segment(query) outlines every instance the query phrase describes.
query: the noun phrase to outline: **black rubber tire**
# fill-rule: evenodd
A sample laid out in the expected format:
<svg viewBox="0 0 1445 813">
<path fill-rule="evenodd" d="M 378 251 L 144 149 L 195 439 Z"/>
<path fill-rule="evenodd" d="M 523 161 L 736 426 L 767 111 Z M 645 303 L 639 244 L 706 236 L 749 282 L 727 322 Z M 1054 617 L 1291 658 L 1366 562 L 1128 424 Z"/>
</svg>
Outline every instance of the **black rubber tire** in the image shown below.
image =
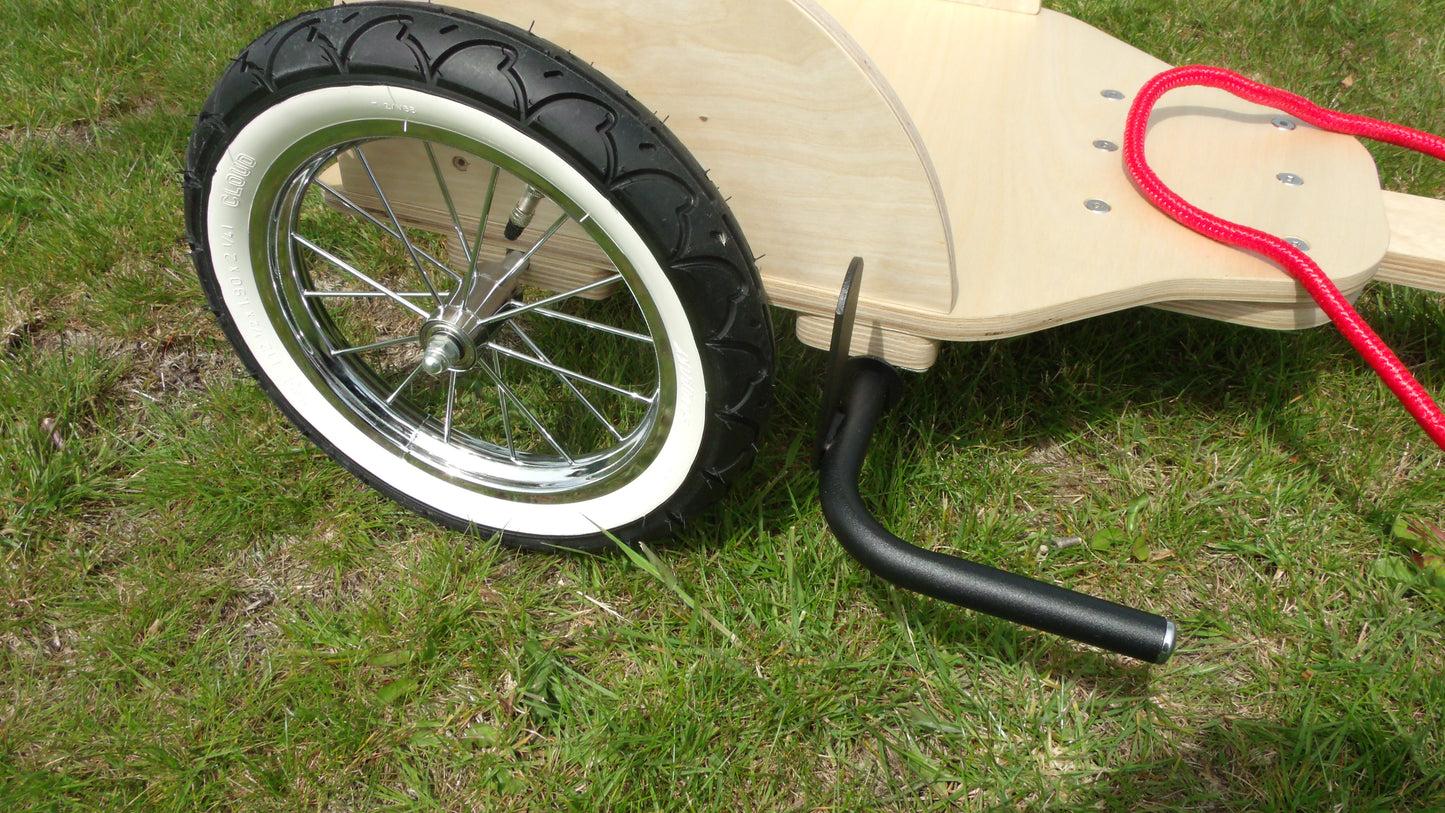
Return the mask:
<svg viewBox="0 0 1445 813">
<path fill-rule="evenodd" d="M 740 229 L 700 165 L 661 123 L 620 88 L 575 57 L 525 31 L 479 15 L 433 5 L 381 2 L 327 8 L 295 17 L 262 35 L 231 63 L 200 112 L 189 146 L 184 176 L 187 234 L 197 270 L 211 308 L 248 368 L 285 414 L 315 443 L 362 480 L 415 511 L 449 527 L 500 538 L 505 544 L 538 549 L 597 549 L 611 544 L 677 534 L 684 522 L 721 498 L 751 462 L 771 397 L 774 340 L 759 277 Z M 501 120 L 558 155 L 606 197 L 643 239 L 685 310 L 702 363 L 707 414 L 696 456 L 680 486 L 630 522 L 584 534 L 517 533 L 507 520 L 461 516 L 400 489 L 335 444 L 327 428 L 309 422 L 259 363 L 224 295 L 217 259 L 222 247 L 208 231 L 208 211 L 229 145 L 260 115 L 298 94 L 345 85 L 410 89 L 469 106 Z"/>
</svg>

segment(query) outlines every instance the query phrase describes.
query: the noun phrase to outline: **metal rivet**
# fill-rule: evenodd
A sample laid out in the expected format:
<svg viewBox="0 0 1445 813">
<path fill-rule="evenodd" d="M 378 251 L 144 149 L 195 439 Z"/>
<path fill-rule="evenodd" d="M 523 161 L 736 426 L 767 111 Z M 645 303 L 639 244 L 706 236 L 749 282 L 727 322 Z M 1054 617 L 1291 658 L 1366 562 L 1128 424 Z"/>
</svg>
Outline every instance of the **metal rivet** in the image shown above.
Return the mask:
<svg viewBox="0 0 1445 813">
<path fill-rule="evenodd" d="M 1098 213 L 1106 213 L 1110 212 L 1112 207 L 1105 201 L 1098 199 L 1090 199 L 1085 201 L 1084 206 L 1090 211 Z"/>
<path fill-rule="evenodd" d="M 1293 186 L 1299 186 L 1304 184 L 1304 180 L 1296 174 L 1284 172 L 1277 174 L 1276 178 L 1282 183 Z"/>
<path fill-rule="evenodd" d="M 1106 89 L 1100 92 L 1102 97 L 1112 100 L 1121 100 L 1125 98 L 1125 94 L 1115 89 Z"/>
<path fill-rule="evenodd" d="M 1271 122 L 1273 126 L 1279 129 L 1288 131 L 1296 129 L 1296 124 L 1293 120 L 1283 117 L 1276 117 Z"/>
<path fill-rule="evenodd" d="M 1114 142 L 1103 139 L 1093 141 L 1093 146 L 1098 149 L 1103 151 L 1110 152 L 1117 151 L 1120 147 Z"/>
<path fill-rule="evenodd" d="M 1305 241 L 1299 238 L 1291 237 L 1285 239 L 1285 242 L 1298 249 L 1307 253 L 1310 249 L 1310 245 Z"/>
</svg>

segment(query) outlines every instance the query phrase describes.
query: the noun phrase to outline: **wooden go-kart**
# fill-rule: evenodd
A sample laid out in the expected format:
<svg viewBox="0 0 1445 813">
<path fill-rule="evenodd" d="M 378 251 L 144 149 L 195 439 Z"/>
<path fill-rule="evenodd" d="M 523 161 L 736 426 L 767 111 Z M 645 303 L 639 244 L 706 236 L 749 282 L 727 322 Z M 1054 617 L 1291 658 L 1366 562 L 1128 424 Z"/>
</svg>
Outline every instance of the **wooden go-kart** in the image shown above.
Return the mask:
<svg viewBox="0 0 1445 813">
<path fill-rule="evenodd" d="M 849 550 L 874 571 L 911 589 L 1152 662 L 1168 659 L 1176 632 L 1166 619 L 905 544 L 871 518 L 856 491 L 871 429 L 896 383 L 893 369 L 927 370 L 942 343 L 1012 336 L 1127 307 L 1147 305 L 1270 328 L 1303 328 L 1326 320 L 1296 282 L 1271 261 L 1206 239 L 1168 218 L 1136 192 L 1119 154 L 1131 98 L 1166 65 L 1079 22 L 1024 0 L 539 0 L 456 0 L 448 6 L 381 2 L 328 7 L 284 22 L 249 46 L 226 71 L 197 121 L 187 161 L 187 227 L 205 292 L 237 350 L 281 410 L 342 465 L 390 497 L 442 523 L 537 549 L 586 549 L 667 534 L 720 497 L 751 461 L 769 399 L 773 356 L 769 304 L 797 311 L 797 337 L 834 355 L 819 427 L 821 490 L 829 522 Z M 1371 158 L 1359 143 L 1210 88 L 1173 91 L 1149 119 L 1151 162 L 1184 197 L 1306 249 L 1348 298 L 1373 278 L 1439 290 L 1445 286 L 1445 203 L 1382 192 Z"/>
</svg>

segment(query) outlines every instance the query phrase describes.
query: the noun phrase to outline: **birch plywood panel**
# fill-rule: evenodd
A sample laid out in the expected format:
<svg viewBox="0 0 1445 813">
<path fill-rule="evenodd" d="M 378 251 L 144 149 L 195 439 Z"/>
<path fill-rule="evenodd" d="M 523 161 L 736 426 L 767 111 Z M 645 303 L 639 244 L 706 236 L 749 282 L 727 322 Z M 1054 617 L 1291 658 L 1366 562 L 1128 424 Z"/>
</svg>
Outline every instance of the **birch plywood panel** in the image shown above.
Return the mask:
<svg viewBox="0 0 1445 813">
<path fill-rule="evenodd" d="M 1387 192 L 1385 199 L 1391 230 L 1390 249 L 1379 271 L 1378 279 L 1417 288 L 1445 292 L 1445 201 Z"/>
<path fill-rule="evenodd" d="M 1031 14 L 1037 14 L 1042 6 L 1039 0 L 947 0 L 951 2 L 956 2 L 1004 11 L 1010 11 Z"/>
<path fill-rule="evenodd" d="M 1293 281 L 1272 264 L 1193 234 L 1160 214 L 1134 191 L 1123 171 L 1120 152 L 1097 148 L 1096 142 L 1119 144 L 1133 91 L 1168 65 L 1071 18 L 1047 11 L 1031 17 L 947 2 L 879 0 L 818 0 L 854 36 L 895 91 L 921 135 L 944 195 L 957 261 L 959 299 L 946 321 L 920 316 L 913 329 L 943 339 L 976 339 L 1014 334 L 1133 305 L 1181 299 L 1281 304 L 1292 319 L 1301 294 Z M 1185 197 L 1229 218 L 1310 243 L 1312 254 L 1346 292 L 1358 292 L 1385 254 L 1389 233 L 1373 162 L 1357 141 L 1301 126 L 1289 131 L 1272 126 L 1275 113 L 1212 90 L 1181 90 L 1167 96 L 1154 115 L 1148 155 L 1159 173 Z M 1280 182 L 1280 172 L 1304 179 L 1299 187 Z M 1108 205 L 1107 213 L 1085 207 L 1091 199 Z"/>
<path fill-rule="evenodd" d="M 1445 293 L 1445 201 L 1385 191 L 1383 195 L 1390 231 L 1389 248 L 1375 275 L 1375 280 Z M 1296 304 L 1233 302 L 1172 302 L 1158 305 L 1163 308 L 1252 326 L 1276 329 L 1297 329 L 1327 324 L 1329 319 L 1301 289 Z"/>
<path fill-rule="evenodd" d="M 810 14 L 788 0 L 543 0 L 522 4 L 492 0 L 455 0 L 447 4 L 523 26 L 582 57 L 660 115 L 705 168 L 726 197 L 755 253 L 769 299 L 780 305 L 817 313 L 830 313 L 842 273 L 854 255 L 863 251 L 877 274 L 908 281 L 887 292 L 895 313 L 932 312 L 944 318 L 953 304 L 954 290 L 947 240 L 936 191 L 904 124 L 891 111 L 871 77 Z"/>
<path fill-rule="evenodd" d="M 928 340 L 978 340 L 1014 335 L 1138 304 L 1172 303 L 1174 309 L 1273 327 L 1300 327 L 1319 321 L 1291 279 L 1262 259 L 1213 243 L 1169 221 L 1136 194 L 1108 142 L 1120 143 L 1130 96 L 1165 64 L 1069 17 L 1053 13 L 1021 14 L 944 0 L 543 0 L 524 8 L 491 0 L 457 0 L 456 5 L 520 24 L 576 52 L 661 114 L 722 188 L 757 253 L 768 294 L 775 303 L 816 315 L 830 312 L 841 271 L 855 253 L 868 259 L 871 272 L 859 307 L 860 328 L 901 332 Z M 1232 219 L 1309 242 L 1312 254 L 1349 295 L 1357 294 L 1384 257 L 1390 231 L 1372 161 L 1357 141 L 1308 128 L 1272 126 L 1277 114 L 1214 90 L 1184 90 L 1168 95 L 1153 118 L 1150 160 L 1184 196 Z M 1282 173 L 1303 179 L 1299 185 L 1280 182 Z"/>
</svg>

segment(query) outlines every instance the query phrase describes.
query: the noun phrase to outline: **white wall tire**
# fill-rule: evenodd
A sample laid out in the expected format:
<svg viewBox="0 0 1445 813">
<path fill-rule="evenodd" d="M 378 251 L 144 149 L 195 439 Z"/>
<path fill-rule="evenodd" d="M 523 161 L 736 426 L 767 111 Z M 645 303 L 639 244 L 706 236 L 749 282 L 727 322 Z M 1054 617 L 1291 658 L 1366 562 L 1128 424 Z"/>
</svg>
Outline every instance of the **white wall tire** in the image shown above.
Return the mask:
<svg viewBox="0 0 1445 813">
<path fill-rule="evenodd" d="M 230 338 L 270 396 L 324 450 L 383 493 L 440 522 L 532 547 L 583 548 L 666 534 L 717 498 L 751 457 L 771 378 L 771 337 L 755 271 L 734 222 L 685 151 L 655 121 L 606 81 L 521 31 L 472 15 L 406 4 L 369 4 L 305 15 L 267 32 L 226 73 L 201 115 L 188 157 L 188 226 L 201 280 Z M 461 246 L 476 245 L 441 164 L 489 171 L 492 215 L 513 203 L 492 191 L 530 185 L 564 228 L 553 236 L 535 227 L 512 247 L 493 229 L 472 263 L 445 260 L 435 238 L 393 211 L 418 195 L 382 181 L 366 157 L 425 151 Z M 616 290 L 602 305 L 524 285 L 504 303 L 459 316 L 470 280 L 505 276 L 502 250 L 534 251 L 534 268 L 552 253 L 577 252 L 578 238 Z M 439 373 L 420 372 L 426 338 L 444 332 L 466 356 Z M 341 166 L 364 169 L 375 196 L 335 186 Z"/>
</svg>

